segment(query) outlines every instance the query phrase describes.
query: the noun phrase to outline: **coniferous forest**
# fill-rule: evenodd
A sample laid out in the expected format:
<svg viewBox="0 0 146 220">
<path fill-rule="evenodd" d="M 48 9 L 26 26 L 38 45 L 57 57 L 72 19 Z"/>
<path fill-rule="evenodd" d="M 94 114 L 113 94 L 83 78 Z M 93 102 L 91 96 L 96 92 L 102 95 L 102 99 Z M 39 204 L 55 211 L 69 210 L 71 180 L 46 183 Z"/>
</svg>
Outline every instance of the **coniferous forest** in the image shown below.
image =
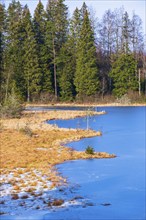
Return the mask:
<svg viewBox="0 0 146 220">
<path fill-rule="evenodd" d="M 144 39 L 142 29 L 142 22 L 139 16 L 135 14 L 130 19 L 127 12 L 122 7 L 113 11 L 109 10 L 105 11 L 102 19 L 97 21 L 91 10 L 84 3 L 81 8 L 76 8 L 71 18 L 68 16 L 68 9 L 63 0 L 49 0 L 46 9 L 40 0 L 32 16 L 27 5 L 21 5 L 19 1 L 13 0 L 6 9 L 4 5 L 0 3 L 0 62 L 1 104 L 14 94 L 23 101 L 44 102 L 52 101 L 56 100 L 61 101 L 86 101 L 90 100 L 95 101 L 100 97 L 102 99 L 107 96 L 112 96 L 120 98 L 126 94 L 134 94 L 143 97 L 146 93 L 146 76 L 145 63 L 146 57 L 144 51 Z"/>
</svg>

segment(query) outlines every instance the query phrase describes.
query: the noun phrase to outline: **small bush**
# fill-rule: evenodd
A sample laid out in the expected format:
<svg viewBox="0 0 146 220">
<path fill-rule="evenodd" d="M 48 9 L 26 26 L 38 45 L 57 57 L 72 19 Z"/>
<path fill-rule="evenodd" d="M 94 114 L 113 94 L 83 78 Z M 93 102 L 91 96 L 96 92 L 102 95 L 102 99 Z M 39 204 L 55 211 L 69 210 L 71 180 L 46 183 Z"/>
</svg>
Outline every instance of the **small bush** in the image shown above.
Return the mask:
<svg viewBox="0 0 146 220">
<path fill-rule="evenodd" d="M 30 137 L 34 136 L 33 135 L 33 133 L 29 126 L 26 125 L 25 127 L 20 129 L 20 133 L 21 132 L 26 135 Z"/>
<path fill-rule="evenodd" d="M 43 104 L 50 102 L 56 102 L 56 98 L 54 94 L 46 92 L 42 92 L 38 98 L 38 95 L 33 96 L 33 102 L 38 102 L 39 101 L 41 103 L 45 103 Z"/>
<path fill-rule="evenodd" d="M 93 155 L 94 153 L 94 148 L 90 146 L 88 146 L 85 151 L 86 154 L 90 154 Z"/>
<path fill-rule="evenodd" d="M 129 98 L 127 94 L 126 94 L 121 97 L 117 99 L 117 102 L 120 104 L 126 104 L 124 105 L 128 104 L 127 105 L 131 103 L 131 99 Z"/>
<path fill-rule="evenodd" d="M 12 94 L 8 96 L 7 101 L 6 99 L 2 105 L 1 103 L 0 110 L 0 117 L 3 118 L 19 118 L 21 115 L 21 111 L 22 113 L 23 108 L 20 102 L 16 96 L 15 94 Z"/>
</svg>

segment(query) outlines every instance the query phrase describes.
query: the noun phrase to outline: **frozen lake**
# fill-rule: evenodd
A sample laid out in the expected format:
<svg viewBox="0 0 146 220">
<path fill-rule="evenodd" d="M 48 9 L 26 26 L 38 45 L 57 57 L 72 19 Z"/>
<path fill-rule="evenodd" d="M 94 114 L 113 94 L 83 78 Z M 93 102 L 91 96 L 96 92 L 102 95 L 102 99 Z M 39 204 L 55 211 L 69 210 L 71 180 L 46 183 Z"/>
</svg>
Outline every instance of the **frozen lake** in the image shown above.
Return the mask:
<svg viewBox="0 0 146 220">
<path fill-rule="evenodd" d="M 54 214 L 50 214 L 45 218 L 48 219 L 114 219 L 118 220 L 129 219 L 141 220 L 146 218 L 145 213 L 145 208 L 146 204 L 145 197 L 145 158 L 146 150 L 145 133 L 146 129 L 145 125 L 146 109 L 145 107 L 106 107 L 102 108 L 97 108 L 97 111 L 104 110 L 108 113 L 105 115 L 91 117 L 89 121 L 89 126 L 95 130 L 100 130 L 103 132 L 103 136 L 83 139 L 77 142 L 73 142 L 66 145 L 78 150 L 84 150 L 89 145 L 93 147 L 97 151 L 104 151 L 117 154 L 117 158 L 113 159 L 89 160 L 83 160 L 67 162 L 58 166 L 59 171 L 65 176 L 66 176 L 71 183 L 79 184 L 78 193 L 93 202 L 93 205 L 85 208 L 72 209 L 60 211 Z M 72 120 L 65 120 L 51 121 L 51 123 L 55 123 L 61 127 L 76 128 L 74 127 L 86 128 L 86 118 L 79 118 Z"/>
<path fill-rule="evenodd" d="M 76 197 L 78 202 L 78 205 L 69 205 L 67 204 L 63 207 L 50 210 L 38 210 L 32 213 L 31 210 L 24 213 L 23 212 L 16 216 L 0 216 L 2 220 L 14 219 L 23 220 L 27 219 L 36 220 L 84 220 L 93 220 L 97 219 L 102 220 L 142 220 L 146 219 L 146 212 L 145 208 L 146 204 L 145 195 L 145 184 L 146 170 L 145 166 L 146 144 L 145 135 L 146 137 L 146 107 L 99 107 L 95 110 L 100 111 L 105 110 L 108 114 L 97 116 L 93 116 L 89 118 L 88 124 L 91 129 L 102 131 L 103 136 L 83 139 L 77 142 L 68 143 L 67 145 L 77 150 L 85 150 L 87 146 L 92 146 L 96 151 L 103 152 L 113 153 L 117 155 L 117 157 L 113 159 L 99 159 L 85 160 L 69 161 L 59 165 L 57 167 L 60 173 L 67 178 L 70 184 L 68 189 L 58 194 L 58 198 L 62 197 L 67 201 Z M 86 129 L 87 125 L 87 117 L 68 120 L 53 120 L 48 123 L 56 124 L 60 127 L 71 128 L 82 128 Z M 42 108 L 37 110 L 43 110 Z"/>
</svg>

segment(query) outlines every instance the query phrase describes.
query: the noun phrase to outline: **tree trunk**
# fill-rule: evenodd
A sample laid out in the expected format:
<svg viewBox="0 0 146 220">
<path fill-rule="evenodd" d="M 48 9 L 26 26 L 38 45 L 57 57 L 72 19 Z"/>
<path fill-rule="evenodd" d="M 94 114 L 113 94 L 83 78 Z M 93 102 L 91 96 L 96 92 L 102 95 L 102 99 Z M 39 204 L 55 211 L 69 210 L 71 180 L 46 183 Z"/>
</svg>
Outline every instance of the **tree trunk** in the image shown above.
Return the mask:
<svg viewBox="0 0 146 220">
<path fill-rule="evenodd" d="M 27 89 L 27 102 L 30 102 L 30 87 L 29 78 L 28 76 Z"/>
<path fill-rule="evenodd" d="M 103 76 L 102 83 L 102 101 L 104 98 L 105 86 L 105 78 Z"/>
<path fill-rule="evenodd" d="M 10 76 L 10 72 L 8 70 L 8 73 L 6 81 L 6 87 L 5 100 L 6 101 L 8 97 L 9 84 Z"/>
<path fill-rule="evenodd" d="M 145 85 L 144 88 L 145 86 L 144 90 L 145 89 L 144 93 L 146 96 L 146 58 L 143 54 L 143 66 L 144 78 Z"/>
<path fill-rule="evenodd" d="M 56 66 L 56 54 L 55 47 L 54 36 L 53 38 L 53 53 L 54 67 L 54 82 L 55 96 L 57 100 L 57 79 Z"/>
<path fill-rule="evenodd" d="M 138 76 L 139 88 L 139 97 L 141 94 L 141 72 L 139 67 Z"/>
</svg>

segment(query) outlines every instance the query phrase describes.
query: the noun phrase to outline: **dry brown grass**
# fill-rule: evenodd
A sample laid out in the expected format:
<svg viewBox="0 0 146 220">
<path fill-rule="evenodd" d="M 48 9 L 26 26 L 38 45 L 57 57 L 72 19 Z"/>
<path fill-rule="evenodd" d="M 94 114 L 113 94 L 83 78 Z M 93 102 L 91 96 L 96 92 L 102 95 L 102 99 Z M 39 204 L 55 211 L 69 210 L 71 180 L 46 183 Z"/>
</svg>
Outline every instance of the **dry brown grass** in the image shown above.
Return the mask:
<svg viewBox="0 0 146 220">
<path fill-rule="evenodd" d="M 38 130 L 50 130 L 55 129 L 53 130 L 57 130 L 59 129 L 55 126 L 49 124 L 45 124 L 44 121 L 48 120 L 57 119 L 67 119 L 79 117 L 82 117 L 87 115 L 87 112 L 85 111 L 54 111 L 44 112 L 46 111 L 40 112 L 29 112 L 25 111 L 20 119 L 3 119 L 2 122 L 4 128 L 7 129 L 14 129 L 22 131 L 23 130 L 27 127 L 33 131 Z M 104 112 L 90 112 L 94 115 L 97 115 L 104 114 Z M 31 136 L 37 137 L 36 133 Z"/>
<path fill-rule="evenodd" d="M 73 159 L 77 159 L 81 157 L 82 154 L 85 157 L 89 156 L 81 152 L 72 151 L 68 148 L 60 146 L 61 142 L 65 143 L 69 140 L 75 140 L 79 139 L 83 137 L 88 137 L 96 135 L 96 132 L 92 131 L 74 130 L 69 130 L 67 131 L 61 130 L 55 131 L 57 130 L 43 131 L 37 131 L 39 137 L 35 138 L 35 137 L 30 138 L 24 134 L 23 134 L 16 130 L 4 130 L 0 135 L 1 143 L 0 154 L 1 168 L 6 168 L 11 170 L 12 169 L 21 167 L 22 168 L 29 168 L 48 169 L 52 165 L 63 162 L 63 161 Z M 13 175 L 16 177 L 24 171 L 19 170 Z M 38 150 L 36 149 L 45 145 L 46 151 Z M 34 175 L 36 174 L 31 174 Z"/>
<path fill-rule="evenodd" d="M 64 119 L 84 116 L 86 114 L 85 112 L 69 111 L 65 112 L 65 111 L 51 111 L 46 113 L 28 114 L 24 115 L 21 119 L 6 119 L 2 120 L 5 128 L 0 133 L 0 160 L 1 170 L 2 174 L 7 174 L 13 170 L 15 170 L 14 177 L 15 179 L 24 173 L 30 172 L 31 179 L 35 178 L 40 180 L 40 176 L 36 178 L 36 174 L 32 170 L 37 170 L 42 172 L 42 175 L 46 175 L 46 179 L 53 181 L 52 188 L 60 184 L 59 182 L 66 183 L 66 180 L 57 175 L 56 170 L 52 167 L 56 164 L 61 163 L 67 160 L 83 159 L 92 158 L 110 158 L 115 156 L 104 153 L 96 153 L 93 155 L 89 155 L 84 152 L 78 152 L 66 147 L 63 147 L 62 144 L 72 140 L 78 140 L 84 137 L 89 137 L 98 135 L 102 135 L 100 133 L 93 131 L 82 130 L 64 129 L 55 128 L 50 125 L 42 123 L 47 119 L 60 118 L 64 118 Z M 26 125 L 35 132 L 35 135 L 29 136 L 19 130 Z M 22 188 L 25 182 L 25 177 L 21 183 Z M 36 185 L 35 181 L 34 184 L 30 184 L 31 188 Z M 45 181 L 44 186 L 47 187 Z M 19 168 L 25 168 L 24 170 Z"/>
<path fill-rule="evenodd" d="M 124 104 L 120 103 L 120 104 L 115 100 L 112 99 L 112 97 L 106 97 L 106 99 L 104 99 L 101 103 L 100 101 L 96 102 L 80 103 L 77 102 L 73 103 L 74 102 L 68 103 L 55 103 L 55 105 L 49 104 L 43 104 L 37 103 L 29 104 L 31 103 L 24 105 L 27 107 L 44 107 L 42 106 L 50 107 L 57 106 L 55 107 L 60 106 L 64 106 L 69 107 L 67 106 L 71 107 L 69 106 L 78 107 L 99 107 L 106 106 L 104 107 L 109 106 L 146 106 L 146 102 L 145 101 L 138 103 L 140 102 L 135 102 L 128 104 Z M 111 100 L 111 102 L 108 101 Z"/>
</svg>

